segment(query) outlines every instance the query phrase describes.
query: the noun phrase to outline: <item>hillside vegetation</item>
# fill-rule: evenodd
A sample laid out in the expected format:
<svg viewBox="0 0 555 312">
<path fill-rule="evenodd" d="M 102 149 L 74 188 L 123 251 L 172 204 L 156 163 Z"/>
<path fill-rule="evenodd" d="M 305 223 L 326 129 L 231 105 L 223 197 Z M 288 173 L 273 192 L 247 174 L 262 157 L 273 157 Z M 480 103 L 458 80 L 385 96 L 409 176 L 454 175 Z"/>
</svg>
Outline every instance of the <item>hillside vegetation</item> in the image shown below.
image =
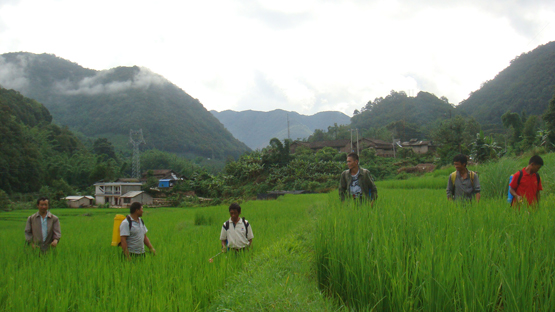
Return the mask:
<svg viewBox="0 0 555 312">
<path fill-rule="evenodd" d="M 224 159 L 228 156 L 236 157 L 249 150 L 247 146 L 235 139 L 212 114 L 208 112 L 198 100 L 193 98 L 163 77 L 144 68 L 134 67 L 121 67 L 100 71 L 86 69 L 76 64 L 49 54 L 9 53 L 1 56 L 5 71 L 9 72 L 12 79 L 0 82 L 5 88 L 12 88 L 44 104 L 50 111 L 56 123 L 78 131 L 91 138 L 106 137 L 119 149 L 129 149 L 129 131 L 142 129 L 146 142 L 145 148 L 152 148 L 182 154 L 187 154 Z"/>
<path fill-rule="evenodd" d="M 553 92 L 555 85 L 555 42 L 551 42 L 526 53 L 524 53 L 512 60 L 510 65 L 499 73 L 495 78 L 484 83 L 480 89 L 474 92 L 457 106 L 457 109 L 470 115 L 483 124 L 501 124 L 501 115 L 508 111 L 520 113 L 524 111 L 529 115 L 541 115 L 546 109 L 550 100 L 553 96 Z"/>
<path fill-rule="evenodd" d="M 385 98 L 380 97 L 368 102 L 360 111 L 355 111 L 355 115 L 351 118 L 351 128 L 356 128 L 364 130 L 377 129 L 386 127 L 390 130 L 396 130 L 396 137 L 406 140 L 412 138 L 420 138 L 429 136 L 430 132 L 439 121 L 451 118 L 455 113 L 454 107 L 445 97 L 439 98 L 433 94 L 426 92 L 419 92 L 416 97 L 410 97 L 404 92 L 391 91 Z M 390 136 L 388 140 L 392 140 Z"/>
<path fill-rule="evenodd" d="M 289 131 L 291 140 L 308 138 L 316 129 L 325 129 L 335 124 L 342 125 L 350 123 L 350 118 L 346 115 L 340 112 L 327 111 L 308 116 L 293 112 L 278 109 L 269 112 L 265 112 L 249 110 L 238 112 L 230 110 L 226 110 L 221 112 L 211 111 L 212 114 L 238 139 L 243 142 L 252 149 L 260 149 L 266 147 L 272 138 L 277 138 L 281 140 L 288 138 L 288 129 L 287 118 L 289 118 Z"/>
</svg>

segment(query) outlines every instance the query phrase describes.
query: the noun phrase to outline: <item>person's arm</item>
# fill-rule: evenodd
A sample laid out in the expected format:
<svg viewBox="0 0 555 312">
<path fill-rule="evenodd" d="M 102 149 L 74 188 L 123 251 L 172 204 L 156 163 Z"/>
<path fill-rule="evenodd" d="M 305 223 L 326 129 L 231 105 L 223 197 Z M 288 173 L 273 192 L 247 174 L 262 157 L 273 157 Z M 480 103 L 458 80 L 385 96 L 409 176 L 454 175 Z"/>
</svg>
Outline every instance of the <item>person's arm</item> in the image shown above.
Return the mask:
<svg viewBox="0 0 555 312">
<path fill-rule="evenodd" d="M 52 247 L 56 247 L 61 237 L 61 232 L 60 223 L 58 218 L 57 218 L 53 220 L 53 225 L 52 223 L 53 229 L 53 240 L 51 244 Z"/>
<path fill-rule="evenodd" d="M 448 178 L 448 182 L 446 191 L 447 197 L 448 200 L 452 200 L 453 194 L 453 186 L 451 178 L 451 175 L 449 175 Z"/>
<path fill-rule="evenodd" d="M 341 201 L 343 201 L 345 200 L 346 182 L 343 172 L 340 176 L 340 182 L 339 193 Z"/>
<path fill-rule="evenodd" d="M 28 218 L 25 229 L 25 238 L 27 243 L 31 245 L 34 250 L 35 246 L 33 239 L 32 226 L 32 222 L 31 217 L 28 217 Z"/>
<path fill-rule="evenodd" d="M 149 248 L 150 252 L 151 252 L 154 254 L 152 255 L 156 255 L 156 251 L 152 245 L 149 239 L 145 233 L 144 238 L 144 244 Z"/>
<path fill-rule="evenodd" d="M 131 260 L 129 253 L 127 242 L 127 236 L 120 236 L 121 242 L 121 246 L 124 254 L 127 259 L 127 260 Z"/>
<path fill-rule="evenodd" d="M 224 225 L 222 227 L 220 236 L 221 246 L 222 246 L 221 251 L 222 252 L 224 253 L 227 252 L 227 248 L 226 244 L 227 240 L 227 232 L 225 229 L 225 222 Z"/>
<path fill-rule="evenodd" d="M 249 243 L 250 244 L 246 247 L 249 248 L 252 246 L 252 241 L 254 237 L 253 230 L 252 232 L 252 228 L 249 223 L 248 230 L 247 239 Z"/>
<path fill-rule="evenodd" d="M 510 192 L 516 200 L 516 202 L 520 202 L 522 201 L 522 197 L 518 195 L 515 189 L 511 186 L 510 188 Z"/>
<path fill-rule="evenodd" d="M 377 200 L 378 196 L 378 191 L 376 186 L 373 180 L 370 175 L 370 173 L 368 173 L 368 178 L 370 182 L 371 196 L 372 202 L 371 202 L 372 204 Z"/>
<path fill-rule="evenodd" d="M 479 181 L 479 177 L 478 174 L 475 173 L 474 176 L 474 184 L 473 191 L 475 194 L 477 204 L 480 200 L 481 196 L 480 194 L 481 190 L 481 186 Z"/>
</svg>

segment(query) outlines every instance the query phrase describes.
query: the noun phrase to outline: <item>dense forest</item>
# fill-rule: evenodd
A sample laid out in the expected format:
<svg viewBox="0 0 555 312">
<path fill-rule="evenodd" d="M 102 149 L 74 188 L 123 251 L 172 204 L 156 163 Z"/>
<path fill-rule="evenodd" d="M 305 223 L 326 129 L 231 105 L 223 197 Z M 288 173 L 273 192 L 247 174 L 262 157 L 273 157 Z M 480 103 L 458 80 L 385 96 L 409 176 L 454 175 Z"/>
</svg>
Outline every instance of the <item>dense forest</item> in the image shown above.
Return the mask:
<svg viewBox="0 0 555 312">
<path fill-rule="evenodd" d="M 365 137 L 367 136 L 385 139 L 388 135 L 387 141 L 391 141 L 393 135 L 402 141 L 406 141 L 412 138 L 429 139 L 431 135 L 431 131 L 437 126 L 439 122 L 453 117 L 457 114 L 454 105 L 450 104 L 445 97 L 439 98 L 433 94 L 425 92 L 419 92 L 416 97 L 411 97 L 402 91 L 398 92 L 393 90 L 385 98 L 380 97 L 368 102 L 360 111 L 356 110 L 351 120 L 351 128 L 357 128 Z"/>
<path fill-rule="evenodd" d="M 10 194 L 13 199 L 24 199 L 26 194 L 33 195 L 39 193 L 55 200 L 65 196 L 77 194 L 89 195 L 94 193 L 92 185 L 100 180 L 111 181 L 131 175 L 130 154 L 118 152 L 110 141 L 106 138 L 89 139 L 77 136 L 66 127 L 61 127 L 53 123 L 49 111 L 41 104 L 34 100 L 25 97 L 16 91 L 0 88 L 0 193 Z M 141 153 L 141 161 L 144 169 L 164 169 L 171 168 L 184 175 L 191 176 L 196 172 L 210 172 L 210 166 L 205 159 L 198 157 L 192 160 L 168 152 L 152 149 Z"/>
<path fill-rule="evenodd" d="M 512 60 L 510 65 L 499 73 L 495 78 L 484 83 L 479 90 L 474 92 L 457 106 L 457 110 L 464 112 L 473 117 L 483 125 L 491 124 L 502 125 L 500 116 L 507 111 L 520 113 L 524 112 L 529 115 L 541 115 L 545 111 L 552 96 L 555 84 L 555 42 L 551 42 L 526 53 L 524 53 Z"/>
<path fill-rule="evenodd" d="M 86 69 L 76 64 L 49 54 L 9 53 L 1 56 L 7 69 L 11 70 L 12 79 L 4 82 L 4 87 L 14 89 L 42 103 L 49 109 L 55 123 L 65 126 L 90 138 L 104 137 L 109 139 L 117 149 L 128 150 L 129 130 L 143 129 L 147 149 L 157 149 L 184 155 L 197 156 L 225 159 L 229 156 L 236 157 L 249 150 L 247 146 L 233 137 L 216 118 L 205 109 L 201 103 L 162 77 L 144 68 L 134 67 L 120 67 L 102 71 Z"/>
<path fill-rule="evenodd" d="M 290 112 L 278 109 L 269 112 L 265 112 L 248 110 L 239 112 L 227 110 L 221 112 L 211 111 L 234 136 L 252 149 L 260 149 L 266 147 L 272 138 L 277 138 L 281 140 L 288 138 L 288 125 L 287 121 L 289 117 L 289 134 L 291 139 L 306 138 L 310 136 L 316 129 L 323 129 L 335 124 L 344 125 L 350 123 L 350 118 L 346 115 L 340 112 L 325 111 L 310 116 L 302 115 L 296 112 Z"/>
</svg>

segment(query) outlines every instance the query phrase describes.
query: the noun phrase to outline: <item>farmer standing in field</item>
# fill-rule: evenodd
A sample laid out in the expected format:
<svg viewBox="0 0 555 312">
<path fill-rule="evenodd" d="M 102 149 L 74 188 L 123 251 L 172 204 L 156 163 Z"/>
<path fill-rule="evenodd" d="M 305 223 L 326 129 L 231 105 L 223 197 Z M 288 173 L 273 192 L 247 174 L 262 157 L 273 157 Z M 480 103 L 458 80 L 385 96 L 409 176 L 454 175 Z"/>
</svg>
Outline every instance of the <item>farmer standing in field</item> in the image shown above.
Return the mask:
<svg viewBox="0 0 555 312">
<path fill-rule="evenodd" d="M 523 198 L 526 198 L 529 205 L 535 205 L 539 203 L 540 197 L 540 192 L 543 188 L 541 183 L 541 179 L 538 172 L 543 165 L 543 160 L 540 156 L 536 155 L 530 158 L 528 166 L 514 174 L 510 184 L 510 192 L 513 196 L 512 206 L 519 206 L 523 202 Z"/>
<path fill-rule="evenodd" d="M 446 191 L 448 200 L 453 200 L 470 201 L 475 197 L 477 202 L 479 202 L 481 189 L 478 175 L 474 172 L 467 169 L 467 157 L 462 154 L 458 154 L 453 159 L 453 161 L 456 171 L 450 174 Z"/>
<path fill-rule="evenodd" d="M 127 260 L 131 260 L 131 257 L 145 257 L 145 250 L 144 246 L 145 244 L 154 255 L 157 254 L 155 250 L 146 234 L 148 231 L 142 219 L 143 211 L 142 203 L 137 202 L 133 202 L 130 207 L 130 215 L 123 220 L 120 226 L 120 231 L 121 245 L 124 255 Z"/>
<path fill-rule="evenodd" d="M 252 246 L 253 233 L 249 223 L 245 218 L 240 218 L 241 210 L 240 204 L 232 203 L 229 208 L 230 219 L 224 223 L 221 230 L 220 239 L 223 253 L 227 252 L 227 248 L 237 251 L 246 250 Z"/>
<path fill-rule="evenodd" d="M 25 230 L 25 236 L 27 243 L 31 245 L 33 249 L 39 246 L 41 251 L 45 252 L 51 247 L 56 247 L 61 237 L 61 232 L 59 218 L 49 212 L 49 200 L 45 197 L 40 197 L 37 201 L 38 212 L 28 217 Z"/>
<path fill-rule="evenodd" d="M 371 177 L 369 170 L 359 167 L 359 156 L 355 153 L 350 153 L 347 157 L 347 165 L 349 169 L 341 173 L 339 192 L 341 200 L 344 201 L 346 196 L 350 197 L 350 198 L 363 200 L 364 199 L 371 200 L 371 207 L 378 196 L 377 189 Z"/>
</svg>

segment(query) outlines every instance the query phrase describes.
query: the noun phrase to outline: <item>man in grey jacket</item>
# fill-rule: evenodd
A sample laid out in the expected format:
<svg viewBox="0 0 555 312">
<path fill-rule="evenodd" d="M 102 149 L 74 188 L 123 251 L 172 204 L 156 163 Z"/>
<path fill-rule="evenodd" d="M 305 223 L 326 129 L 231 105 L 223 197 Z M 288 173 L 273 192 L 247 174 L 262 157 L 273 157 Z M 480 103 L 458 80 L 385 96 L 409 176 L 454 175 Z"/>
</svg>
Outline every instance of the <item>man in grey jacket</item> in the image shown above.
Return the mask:
<svg viewBox="0 0 555 312">
<path fill-rule="evenodd" d="M 341 173 L 339 192 L 341 200 L 344 201 L 346 196 L 356 199 L 365 199 L 370 200 L 372 205 L 378 196 L 376 187 L 371 177 L 370 172 L 366 169 L 359 167 L 359 156 L 355 153 L 350 153 L 347 157 L 347 165 L 349 169 Z"/>
<path fill-rule="evenodd" d="M 33 249 L 39 246 L 42 252 L 47 251 L 51 247 L 56 247 L 61 237 L 61 232 L 59 218 L 49 212 L 49 201 L 47 197 L 42 197 L 37 200 L 38 212 L 28 217 L 25 230 L 25 236 L 27 243 L 31 245 Z"/>
</svg>

